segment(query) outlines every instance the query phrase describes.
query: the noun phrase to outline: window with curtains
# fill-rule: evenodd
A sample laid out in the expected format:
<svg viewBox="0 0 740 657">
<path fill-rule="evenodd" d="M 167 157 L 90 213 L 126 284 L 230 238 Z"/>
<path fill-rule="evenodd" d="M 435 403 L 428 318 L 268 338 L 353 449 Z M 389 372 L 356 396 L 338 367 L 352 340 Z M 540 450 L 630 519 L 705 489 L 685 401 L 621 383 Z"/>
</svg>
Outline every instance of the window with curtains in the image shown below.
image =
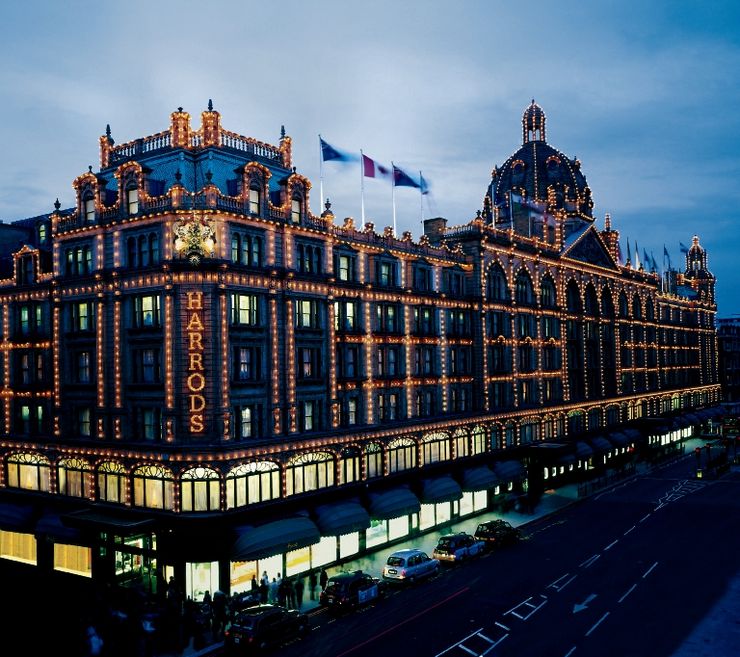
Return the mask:
<svg viewBox="0 0 740 657">
<path fill-rule="evenodd" d="M 261 193 L 259 188 L 252 187 L 249 191 L 249 212 L 252 214 L 259 215 L 261 210 Z"/>
<path fill-rule="evenodd" d="M 365 467 L 365 478 L 368 479 L 383 476 L 383 448 L 381 444 L 373 442 L 366 445 L 364 453 Z"/>
<path fill-rule="evenodd" d="M 503 269 L 498 265 L 494 265 L 489 271 L 487 279 L 487 296 L 489 301 L 506 301 L 509 296 L 508 283 Z"/>
<path fill-rule="evenodd" d="M 421 445 L 422 459 L 422 465 L 426 465 L 450 459 L 450 441 L 449 436 L 445 433 L 437 432 L 435 433 L 427 434 L 423 437 Z"/>
<path fill-rule="evenodd" d="M 231 261 L 236 264 L 246 265 L 252 267 L 258 267 L 262 266 L 263 260 L 263 237 L 249 233 L 238 232 L 233 231 L 231 241 Z"/>
<path fill-rule="evenodd" d="M 250 326 L 255 327 L 260 325 L 259 300 L 258 296 L 253 294 L 249 294 L 231 293 L 231 324 L 235 326 Z"/>
<path fill-rule="evenodd" d="M 96 206 L 94 197 L 91 192 L 87 192 L 83 199 L 83 211 L 85 223 L 94 223 L 96 216 Z"/>
<path fill-rule="evenodd" d="M 360 480 L 360 458 L 361 454 L 359 449 L 355 447 L 347 447 L 341 450 L 339 457 L 339 476 L 338 485 L 352 483 Z"/>
<path fill-rule="evenodd" d="M 50 488 L 50 464 L 48 458 L 32 453 L 16 453 L 8 456 L 6 461 L 7 473 L 7 487 L 49 492 Z"/>
<path fill-rule="evenodd" d="M 399 333 L 403 332 L 403 311 L 402 307 L 395 304 L 385 303 L 379 303 L 375 305 L 376 313 L 375 331 L 381 333 Z"/>
<path fill-rule="evenodd" d="M 287 464 L 285 476 L 287 496 L 304 493 L 328 487 L 334 485 L 334 457 L 328 452 L 310 452 L 293 457 Z"/>
<path fill-rule="evenodd" d="M 155 232 L 132 235 L 126 238 L 127 263 L 129 267 L 144 267 L 158 264 L 160 260 L 159 235 Z"/>
<path fill-rule="evenodd" d="M 478 426 L 473 429 L 471 437 L 471 450 L 473 455 L 480 454 L 486 451 L 486 437 L 485 428 Z"/>
<path fill-rule="evenodd" d="M 301 328 L 316 329 L 321 328 L 320 306 L 318 300 L 308 299 L 299 299 L 295 301 L 295 324 L 296 328 Z"/>
<path fill-rule="evenodd" d="M 137 328 L 156 328 L 161 326 L 160 298 L 159 295 L 142 295 L 134 297 L 133 303 L 134 307 L 134 326 Z"/>
<path fill-rule="evenodd" d="M 453 437 L 455 448 L 455 458 L 460 458 L 469 456 L 470 452 L 469 438 L 467 433 L 463 428 L 456 430 Z"/>
<path fill-rule="evenodd" d="M 132 475 L 133 491 L 133 506 L 169 510 L 174 509 L 174 476 L 170 470 L 157 465 L 145 465 L 134 470 Z"/>
<path fill-rule="evenodd" d="M 356 301 L 342 299 L 334 302 L 334 320 L 335 330 L 343 332 L 356 332 L 360 327 L 361 318 L 359 308 L 359 303 Z"/>
<path fill-rule="evenodd" d="M 91 471 L 91 467 L 89 463 L 82 459 L 70 458 L 60 460 L 57 465 L 57 484 L 59 494 L 74 497 L 89 497 L 90 492 L 89 479 L 89 474 Z"/>
<path fill-rule="evenodd" d="M 417 449 L 416 444 L 411 438 L 397 438 L 389 443 L 387 448 L 388 460 L 388 472 L 393 473 L 416 467 L 416 457 Z"/>
<path fill-rule="evenodd" d="M 116 503 L 125 503 L 128 483 L 128 473 L 125 467 L 119 463 L 111 462 L 104 462 L 98 467 L 97 482 L 97 496 L 100 501 Z"/>
<path fill-rule="evenodd" d="M 202 467 L 195 467 L 184 472 L 181 477 L 181 512 L 217 511 L 220 509 L 220 480 L 218 472 L 210 468 Z"/>
<path fill-rule="evenodd" d="M 130 215 L 134 215 L 138 213 L 139 209 L 139 193 L 137 188 L 130 188 L 126 190 L 126 203 L 127 213 Z"/>
<path fill-rule="evenodd" d="M 281 494 L 280 477 L 280 468 L 278 464 L 267 461 L 258 461 L 238 465 L 227 474 L 225 482 L 226 505 L 227 509 L 231 509 L 280 498 Z"/>
<path fill-rule="evenodd" d="M 72 304 L 72 331 L 79 332 L 88 331 L 92 331 L 94 326 L 93 305 L 92 301 L 79 301 Z"/>
</svg>

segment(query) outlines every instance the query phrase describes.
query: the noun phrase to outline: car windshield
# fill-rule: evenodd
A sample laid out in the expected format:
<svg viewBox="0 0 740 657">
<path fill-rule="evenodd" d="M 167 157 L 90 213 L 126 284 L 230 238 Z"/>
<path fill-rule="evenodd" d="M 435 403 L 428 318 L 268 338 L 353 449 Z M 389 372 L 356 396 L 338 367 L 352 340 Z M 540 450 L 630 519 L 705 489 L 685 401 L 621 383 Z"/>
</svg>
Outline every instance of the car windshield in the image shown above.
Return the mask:
<svg viewBox="0 0 740 657">
<path fill-rule="evenodd" d="M 332 595 L 341 595 L 343 592 L 345 587 L 344 587 L 343 583 L 335 581 L 330 580 L 327 585 L 325 590 L 327 594 Z"/>
<path fill-rule="evenodd" d="M 475 533 L 482 534 L 483 534 L 490 531 L 491 529 L 492 528 L 485 524 L 480 524 L 477 529 Z"/>
<path fill-rule="evenodd" d="M 387 565 L 396 567 L 403 566 L 405 562 L 405 560 L 401 557 L 394 556 L 390 556 L 387 561 Z"/>
<path fill-rule="evenodd" d="M 256 617 L 254 614 L 246 613 L 242 613 L 237 616 L 234 624 L 242 627 L 248 629 L 253 629 L 256 623 Z"/>
<path fill-rule="evenodd" d="M 437 547 L 443 549 L 448 549 L 454 545 L 454 543 L 453 539 L 449 538 L 440 538 L 439 542 Z"/>
</svg>

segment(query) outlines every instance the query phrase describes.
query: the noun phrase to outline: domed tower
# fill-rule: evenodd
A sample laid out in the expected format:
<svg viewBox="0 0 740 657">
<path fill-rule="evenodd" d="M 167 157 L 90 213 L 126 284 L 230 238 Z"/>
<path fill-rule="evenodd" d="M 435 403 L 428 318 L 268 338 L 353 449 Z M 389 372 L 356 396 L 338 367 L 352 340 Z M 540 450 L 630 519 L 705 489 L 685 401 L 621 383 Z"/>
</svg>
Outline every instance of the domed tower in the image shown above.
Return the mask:
<svg viewBox="0 0 740 657">
<path fill-rule="evenodd" d="M 684 274 L 684 278 L 698 294 L 700 299 L 714 303 L 715 297 L 714 295 L 716 279 L 707 267 L 707 254 L 705 249 L 700 245 L 698 236 L 693 236 L 692 243 L 686 254 L 686 269 Z"/>
<path fill-rule="evenodd" d="M 542 108 L 533 100 L 523 113 L 522 122 L 522 146 L 500 167 L 494 167 L 491 182 L 484 198 L 483 206 L 485 220 L 502 228 L 513 224 L 515 232 L 545 237 L 556 221 L 562 221 L 565 236 L 593 221 L 593 202 L 590 189 L 581 170 L 581 163 L 575 158 L 570 158 L 546 142 L 546 116 Z M 552 220 L 542 219 L 543 210 Z"/>
</svg>

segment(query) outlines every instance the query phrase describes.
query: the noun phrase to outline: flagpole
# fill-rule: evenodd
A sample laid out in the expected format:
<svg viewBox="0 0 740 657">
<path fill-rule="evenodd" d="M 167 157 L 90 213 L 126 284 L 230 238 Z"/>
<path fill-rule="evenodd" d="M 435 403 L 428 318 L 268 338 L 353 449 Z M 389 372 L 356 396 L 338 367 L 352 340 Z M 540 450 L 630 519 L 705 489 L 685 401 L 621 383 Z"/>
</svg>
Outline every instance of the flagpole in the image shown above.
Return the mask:
<svg viewBox="0 0 740 657">
<path fill-rule="evenodd" d="M 396 216 L 395 193 L 395 165 L 392 160 L 392 167 L 391 171 L 392 175 L 392 211 L 393 225 L 393 229 L 394 237 L 396 234 Z"/>
<path fill-rule="evenodd" d="M 323 153 L 321 145 L 322 139 L 320 133 L 318 134 L 320 142 L 319 144 L 320 148 L 319 150 L 320 160 L 320 204 L 318 210 L 319 214 L 321 214 L 324 201 L 323 180 Z"/>
<path fill-rule="evenodd" d="M 420 222 L 422 229 L 422 234 L 423 232 L 424 219 L 423 214 L 423 178 L 421 170 L 419 172 L 419 178 L 420 200 Z"/>
<path fill-rule="evenodd" d="M 361 154 L 360 161 L 361 187 L 361 226 L 364 230 L 365 224 L 365 217 L 364 194 L 364 158 L 363 153 L 361 148 L 359 153 Z"/>
<path fill-rule="evenodd" d="M 506 193 L 508 197 L 509 215 L 509 224 L 510 230 L 514 231 L 513 230 L 513 217 L 512 198 L 511 191 L 510 191 Z"/>
</svg>

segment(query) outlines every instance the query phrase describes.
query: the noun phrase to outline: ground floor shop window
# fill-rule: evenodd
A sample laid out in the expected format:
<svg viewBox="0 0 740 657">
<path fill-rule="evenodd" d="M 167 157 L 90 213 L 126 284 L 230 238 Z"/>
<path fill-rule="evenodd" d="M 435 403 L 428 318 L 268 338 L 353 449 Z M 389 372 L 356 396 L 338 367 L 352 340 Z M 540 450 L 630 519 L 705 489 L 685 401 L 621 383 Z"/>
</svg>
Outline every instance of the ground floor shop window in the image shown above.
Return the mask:
<svg viewBox="0 0 740 657">
<path fill-rule="evenodd" d="M 409 532 L 409 528 L 408 515 L 399 517 L 388 520 L 388 540 L 394 540 L 406 536 Z"/>
<path fill-rule="evenodd" d="M 473 491 L 473 508 L 475 512 L 483 511 L 487 509 L 488 505 L 488 490 L 482 490 L 478 491 Z"/>
<path fill-rule="evenodd" d="M 186 563 L 186 595 L 197 601 L 202 600 L 207 590 L 211 596 L 219 589 L 219 563 L 215 561 L 213 562 L 194 562 Z"/>
<path fill-rule="evenodd" d="M 474 512 L 473 492 L 464 492 L 459 505 L 460 510 L 459 512 L 460 516 L 465 516 L 470 514 Z"/>
<path fill-rule="evenodd" d="M 339 554 L 340 560 L 359 552 L 359 532 L 355 532 L 343 535 L 339 537 Z"/>
<path fill-rule="evenodd" d="M 447 522 L 451 519 L 451 502 L 443 502 L 435 504 L 422 504 L 421 508 L 419 529 L 422 531 Z"/>
<path fill-rule="evenodd" d="M 388 542 L 388 537 L 387 520 L 381 520 L 371 519 L 371 525 L 366 532 L 366 545 L 368 549 Z"/>
<path fill-rule="evenodd" d="M 285 576 L 292 576 L 310 569 L 311 565 L 311 547 L 306 547 L 291 551 L 286 553 L 286 559 Z M 334 543 L 334 553 L 332 558 L 335 558 L 336 552 L 336 541 L 333 537 L 329 539 Z"/>
<path fill-rule="evenodd" d="M 34 565 L 37 565 L 37 546 L 35 536 L 31 534 L 22 533 L 0 530 L 0 558 L 22 562 Z"/>
<path fill-rule="evenodd" d="M 251 580 L 253 576 L 258 580 L 260 576 L 257 567 L 257 562 L 253 561 L 241 561 L 237 562 L 232 562 L 230 566 L 230 590 L 232 594 L 246 591 L 251 589 Z"/>
<path fill-rule="evenodd" d="M 62 544 L 54 544 L 54 569 L 58 571 L 70 573 L 88 577 L 92 577 L 92 569 L 91 565 L 92 555 L 92 549 L 88 547 Z"/>
</svg>

